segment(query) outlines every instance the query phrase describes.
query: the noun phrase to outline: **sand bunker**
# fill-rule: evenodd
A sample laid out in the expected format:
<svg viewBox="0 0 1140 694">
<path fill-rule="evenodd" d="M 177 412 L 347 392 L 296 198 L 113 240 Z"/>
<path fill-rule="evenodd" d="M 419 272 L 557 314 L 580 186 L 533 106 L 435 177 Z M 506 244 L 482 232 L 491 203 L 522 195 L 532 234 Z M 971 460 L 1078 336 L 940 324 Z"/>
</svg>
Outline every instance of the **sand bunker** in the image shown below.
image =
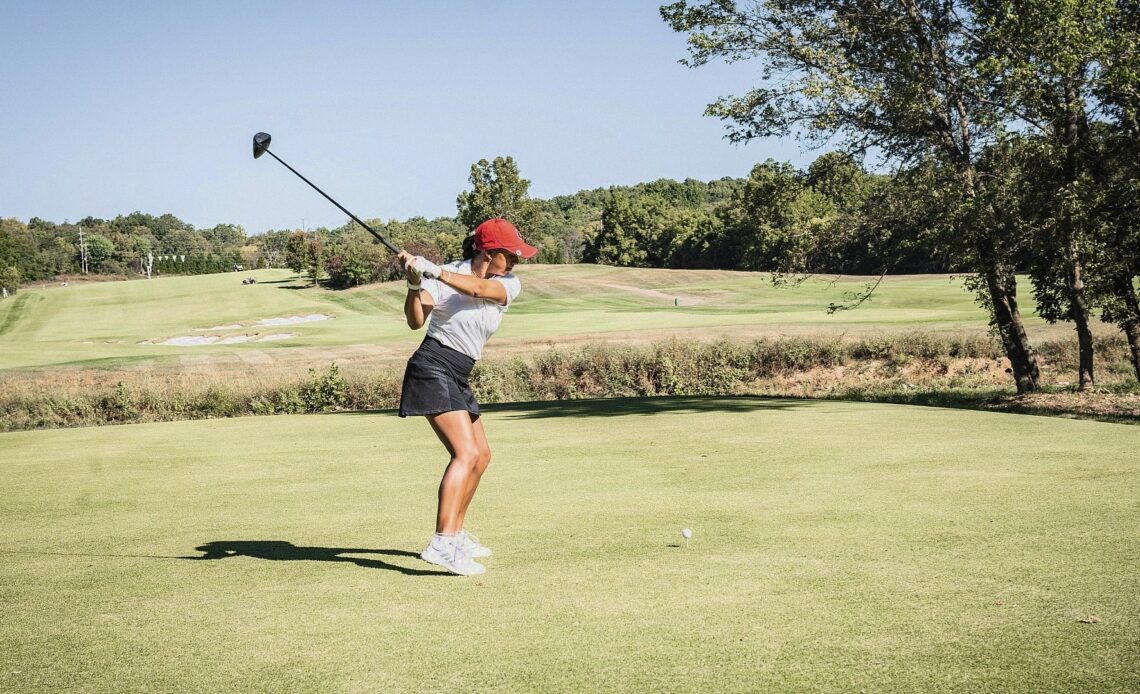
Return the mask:
<svg viewBox="0 0 1140 694">
<path fill-rule="evenodd" d="M 237 323 L 222 325 L 218 325 L 205 328 L 194 328 L 193 330 L 197 332 L 216 331 L 235 330 L 243 328 L 247 325 L 275 326 L 329 320 L 332 316 L 324 314 L 309 314 L 307 315 L 299 315 L 259 319 L 245 323 Z"/>
<path fill-rule="evenodd" d="M 250 335 L 245 334 L 225 336 L 212 335 L 208 336 L 179 336 L 159 342 L 145 341 L 139 344 L 155 344 L 169 346 L 198 346 L 216 344 L 237 344 L 249 342 L 261 342 L 281 340 L 297 337 L 296 333 L 274 333 L 260 336 L 256 334 Z"/>
<path fill-rule="evenodd" d="M 274 333 L 262 335 L 256 332 L 251 334 L 217 335 L 197 335 L 179 336 L 166 339 L 147 340 L 137 343 L 147 345 L 154 344 L 170 346 L 198 346 L 216 344 L 237 344 L 251 342 L 260 342 L 284 340 L 297 337 L 297 333 Z M 267 326 L 276 326 L 329 320 L 334 317 L 323 313 L 261 319 L 251 322 L 250 325 Z M 193 328 L 197 332 L 236 330 L 246 327 L 239 323 L 203 328 Z"/>
<path fill-rule="evenodd" d="M 258 320 L 255 324 L 269 326 L 274 326 L 327 320 L 332 317 L 324 314 L 311 314 L 304 316 L 293 316 L 281 318 L 271 318 Z"/>
<path fill-rule="evenodd" d="M 196 346 L 212 344 L 221 338 L 218 336 L 180 336 L 169 339 L 157 344 L 172 346 Z"/>
</svg>

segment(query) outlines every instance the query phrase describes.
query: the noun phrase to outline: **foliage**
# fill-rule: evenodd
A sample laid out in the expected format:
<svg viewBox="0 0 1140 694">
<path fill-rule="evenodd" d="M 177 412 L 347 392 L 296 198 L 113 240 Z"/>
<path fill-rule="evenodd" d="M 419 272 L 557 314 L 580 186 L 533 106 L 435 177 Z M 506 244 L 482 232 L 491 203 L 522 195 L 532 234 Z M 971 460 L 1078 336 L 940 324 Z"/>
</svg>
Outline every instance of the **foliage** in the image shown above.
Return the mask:
<svg viewBox="0 0 1140 694">
<path fill-rule="evenodd" d="M 295 273 L 302 273 L 309 265 L 309 250 L 308 241 L 304 232 L 297 231 L 290 234 L 287 240 L 285 250 L 285 263 L 287 267 Z"/>
<path fill-rule="evenodd" d="M 90 234 L 85 240 L 87 248 L 88 260 L 89 266 L 96 269 L 102 268 L 106 266 L 107 261 L 111 260 L 115 252 L 115 247 L 112 241 L 104 236 L 97 234 Z"/>
<path fill-rule="evenodd" d="M 346 384 L 335 363 L 330 365 L 327 371 L 321 375 L 314 369 L 309 369 L 309 379 L 300 390 L 300 399 L 306 412 L 317 412 L 328 411 L 341 407 L 345 404 Z"/>
<path fill-rule="evenodd" d="M 313 285 L 317 285 L 322 277 L 325 260 L 325 253 L 324 246 L 319 237 L 315 237 L 307 240 L 305 247 L 305 269 L 308 273 L 311 281 Z"/>
<path fill-rule="evenodd" d="M 20 273 L 18 268 L 12 265 L 4 266 L 0 264 L 0 287 L 6 289 L 9 294 L 14 294 L 19 288 L 21 278 Z"/>
<path fill-rule="evenodd" d="M 976 171 L 980 154 L 1000 137 L 1006 116 L 999 101 L 984 95 L 992 72 L 986 66 L 976 17 L 960 4 L 903 0 L 869 12 L 866 4 L 847 0 L 796 0 L 740 4 L 718 0 L 680 1 L 661 7 L 662 18 L 676 31 L 688 34 L 689 66 L 698 67 L 714 60 L 737 61 L 759 58 L 762 84 L 741 96 L 723 97 L 709 106 L 705 113 L 728 122 L 728 139 L 745 142 L 759 137 L 797 135 L 818 146 L 837 139 L 852 153 L 879 152 L 884 159 L 905 167 L 932 158 L 952 172 L 960 193 L 949 219 L 959 222 L 948 229 L 970 249 L 961 256 L 983 280 L 976 285 L 1007 351 L 1019 390 L 1035 391 L 1039 372 L 1016 305 L 1016 283 L 1009 246 L 988 224 L 964 224 L 983 184 Z M 819 243 L 811 239 L 831 226 L 822 220 L 808 227 L 806 238 L 783 239 L 781 254 L 795 262 Z M 762 228 L 762 245 L 773 236 Z"/>
<path fill-rule="evenodd" d="M 482 403 L 619 397 L 757 394 L 906 401 L 919 389 L 929 405 L 959 398 L 972 401 L 999 392 L 998 379 L 1004 378 L 999 344 L 983 336 L 957 336 L 925 331 L 847 340 L 836 337 L 794 337 L 712 342 L 669 340 L 646 346 L 596 345 L 540 351 L 528 356 L 479 362 L 470 381 Z M 88 387 L 64 393 L 54 388 L 0 396 L 0 431 L 188 419 L 394 408 L 399 402 L 400 369 L 345 374 L 332 363 L 325 370 L 310 369 L 305 378 L 287 377 L 243 383 L 216 381 L 189 388 L 182 384 L 163 389 L 152 380 L 131 385 L 120 382 L 110 388 Z M 1111 372 L 1128 373 L 1127 344 L 1116 336 L 1097 341 L 1097 353 Z M 1042 343 L 1041 356 L 1058 371 L 1074 363 L 1078 349 L 1075 340 Z M 1122 380 L 1117 388 L 1126 395 L 1137 391 Z"/>
<path fill-rule="evenodd" d="M 457 198 L 458 222 L 464 227 L 472 230 L 482 222 L 495 217 L 505 218 L 522 230 L 528 230 L 536 226 L 532 223 L 536 212 L 528 197 L 530 181 L 521 177 L 518 166 L 511 156 L 500 156 L 489 162 L 483 158 L 471 167 L 469 179 L 473 189 L 460 193 Z"/>
</svg>

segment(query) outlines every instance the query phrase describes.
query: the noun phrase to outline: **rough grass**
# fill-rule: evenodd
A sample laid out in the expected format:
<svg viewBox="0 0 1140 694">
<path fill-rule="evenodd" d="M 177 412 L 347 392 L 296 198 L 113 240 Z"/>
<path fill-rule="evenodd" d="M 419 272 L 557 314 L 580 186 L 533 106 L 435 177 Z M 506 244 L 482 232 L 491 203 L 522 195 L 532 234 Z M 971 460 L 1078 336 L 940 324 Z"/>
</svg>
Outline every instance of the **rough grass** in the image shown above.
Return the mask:
<svg viewBox="0 0 1140 694">
<path fill-rule="evenodd" d="M 6 309 L 0 318 L 0 336 L 10 331 L 15 324 L 28 313 L 29 303 L 33 303 L 37 300 L 42 300 L 42 297 L 32 294 L 19 294 L 8 302 L 10 305 L 3 307 Z"/>
<path fill-rule="evenodd" d="M 943 276 L 888 277 L 873 301 L 856 311 L 827 316 L 825 305 L 864 285 L 860 279 L 814 279 L 795 286 L 775 287 L 763 273 L 629 269 L 581 265 L 521 267 L 526 289 L 489 346 L 475 381 L 484 402 L 675 394 L 760 394 L 1026 408 L 1025 399 L 1009 402 L 1012 385 L 996 347 L 986 334 L 985 316 L 956 279 Z M 258 285 L 239 285 L 244 273 L 38 288 L 0 304 L 0 430 L 393 407 L 403 366 L 423 334 L 409 331 L 400 316 L 402 285 L 393 283 L 340 292 L 306 287 L 286 271 L 260 271 Z M 1076 362 L 1075 342 L 1063 326 L 1048 327 L 1031 317 L 1028 303 L 1025 312 L 1042 356 L 1049 399 L 1037 398 L 1031 409 L 1125 420 L 1137 418 L 1135 379 L 1118 332 L 1100 325 L 1096 398 L 1070 393 Z M 154 341 L 181 335 L 250 336 L 254 342 L 179 348 Z M 322 313 L 334 319 L 279 327 L 256 326 L 256 319 Z M 281 342 L 257 341 L 282 330 L 296 336 Z"/>
<path fill-rule="evenodd" d="M 876 404 L 741 398 L 674 397 L 489 406 L 485 422 L 496 454 L 471 514 L 471 529 L 497 552 L 477 580 L 440 576 L 415 557 L 430 533 L 443 451 L 425 423 L 384 414 L 293 416 L 0 434 L 3 618 L 0 622 L 0 691 L 235 691 L 973 691 L 1128 692 L 1140 689 L 1140 472 L 1136 465 L 1140 429 L 1103 423 Z M 686 526 L 695 534 L 685 547 L 678 532 Z"/>
<path fill-rule="evenodd" d="M 484 360 L 476 368 L 471 381 L 481 403 L 672 395 L 758 395 L 861 400 L 995 409 L 1140 422 L 1140 397 L 1123 339 L 1108 336 L 1097 343 L 1102 387 L 1091 393 L 1075 394 L 1065 380 L 1075 348 L 1065 343 L 1045 343 L 1041 352 L 1047 393 L 1029 398 L 1014 397 L 1001 353 L 993 341 L 981 335 L 954 336 L 928 333 L 900 333 L 852 340 L 826 336 L 715 342 L 669 340 L 650 345 L 589 345 L 565 348 L 548 347 L 524 356 Z M 254 370 L 241 379 L 227 373 L 189 375 L 134 373 L 111 385 L 99 378 L 72 378 L 39 374 L 22 380 L 9 378 L 0 400 L 0 431 L 241 416 L 393 408 L 399 401 L 402 365 L 364 370 L 347 361 L 343 370 L 336 363 L 304 375 Z"/>
</svg>

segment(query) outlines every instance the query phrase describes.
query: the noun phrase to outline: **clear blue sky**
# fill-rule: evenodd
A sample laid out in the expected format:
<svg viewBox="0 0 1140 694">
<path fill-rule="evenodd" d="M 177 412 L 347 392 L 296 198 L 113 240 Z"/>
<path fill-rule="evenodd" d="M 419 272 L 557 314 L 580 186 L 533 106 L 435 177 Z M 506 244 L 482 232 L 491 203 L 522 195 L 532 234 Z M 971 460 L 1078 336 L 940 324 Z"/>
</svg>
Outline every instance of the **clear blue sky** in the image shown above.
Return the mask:
<svg viewBox="0 0 1140 694">
<path fill-rule="evenodd" d="M 723 94 L 741 93 L 757 79 L 758 66 L 745 63 L 689 69 L 676 62 L 685 55 L 684 36 L 672 32 L 658 17 L 658 1 L 569 2 L 65 2 L 9 0 L 0 4 L 0 216 L 73 221 L 87 215 L 107 218 L 137 210 L 158 214 L 169 212 L 201 228 L 231 221 L 254 233 L 267 229 L 342 224 L 346 217 L 274 161 L 251 157 L 251 136 L 260 129 L 273 134 L 272 150 L 361 217 L 453 216 L 456 195 L 466 187 L 470 165 L 481 158 L 513 155 L 537 198 L 574 192 L 580 189 L 668 178 L 742 176 L 768 156 L 803 166 L 819 153 L 801 151 L 797 142 L 768 140 L 737 147 L 723 139 L 723 124 L 701 115 L 706 104 Z"/>
</svg>

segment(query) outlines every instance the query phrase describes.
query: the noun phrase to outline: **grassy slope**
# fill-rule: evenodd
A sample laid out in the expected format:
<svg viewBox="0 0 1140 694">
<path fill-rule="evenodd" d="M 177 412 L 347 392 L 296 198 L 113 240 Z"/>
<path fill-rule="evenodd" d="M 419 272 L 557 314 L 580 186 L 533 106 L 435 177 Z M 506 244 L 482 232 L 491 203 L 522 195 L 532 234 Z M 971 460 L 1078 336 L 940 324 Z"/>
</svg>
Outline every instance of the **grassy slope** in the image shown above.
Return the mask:
<svg viewBox="0 0 1140 694">
<path fill-rule="evenodd" d="M 0 545 L 0 689 L 5 691 L 258 690 L 464 689 L 567 690 L 1132 691 L 1140 687 L 1140 472 L 1135 465 L 1140 429 L 1094 422 L 870 404 L 744 399 L 561 402 L 491 408 L 486 420 L 496 454 L 470 523 L 497 552 L 486 575 L 475 580 L 435 576 L 415 556 L 430 530 L 441 450 L 425 424 L 382 413 L 189 422 L 0 435 L 0 522 L 6 530 Z M 238 554 L 215 561 L 183 560 L 207 542 Z M 690 547 L 676 547 L 682 526 L 696 531 Z"/>
<path fill-rule="evenodd" d="M 342 293 L 303 287 L 286 271 L 260 271 L 260 284 L 244 287 L 238 274 L 164 278 L 159 280 L 86 284 L 30 290 L 0 304 L 0 369 L 68 365 L 106 368 L 246 356 L 252 363 L 286 358 L 294 352 L 303 360 L 327 356 L 331 347 L 360 346 L 333 356 L 389 349 L 405 354 L 421 336 L 406 329 L 401 316 L 402 284 L 396 282 Z M 517 344 L 568 339 L 655 339 L 666 333 L 702 337 L 724 334 L 739 336 L 777 332 L 815 332 L 917 329 L 985 329 L 985 316 L 959 284 L 944 276 L 892 278 L 885 283 L 874 301 L 857 310 L 829 317 L 824 310 L 829 302 L 863 286 L 862 281 L 849 279 L 835 285 L 816 279 L 794 288 L 774 288 L 764 274 L 709 271 L 634 270 L 592 266 L 535 266 L 521 269 L 525 290 L 490 347 L 490 353 Z M 292 332 L 298 336 L 286 341 L 188 347 L 175 347 L 139 343 L 188 335 L 264 334 Z M 336 320 L 272 328 L 248 326 L 256 319 L 323 312 Z M 246 327 L 235 330 L 198 331 L 194 330 L 245 322 Z M 674 296 L 694 305 L 673 307 Z"/>
</svg>

